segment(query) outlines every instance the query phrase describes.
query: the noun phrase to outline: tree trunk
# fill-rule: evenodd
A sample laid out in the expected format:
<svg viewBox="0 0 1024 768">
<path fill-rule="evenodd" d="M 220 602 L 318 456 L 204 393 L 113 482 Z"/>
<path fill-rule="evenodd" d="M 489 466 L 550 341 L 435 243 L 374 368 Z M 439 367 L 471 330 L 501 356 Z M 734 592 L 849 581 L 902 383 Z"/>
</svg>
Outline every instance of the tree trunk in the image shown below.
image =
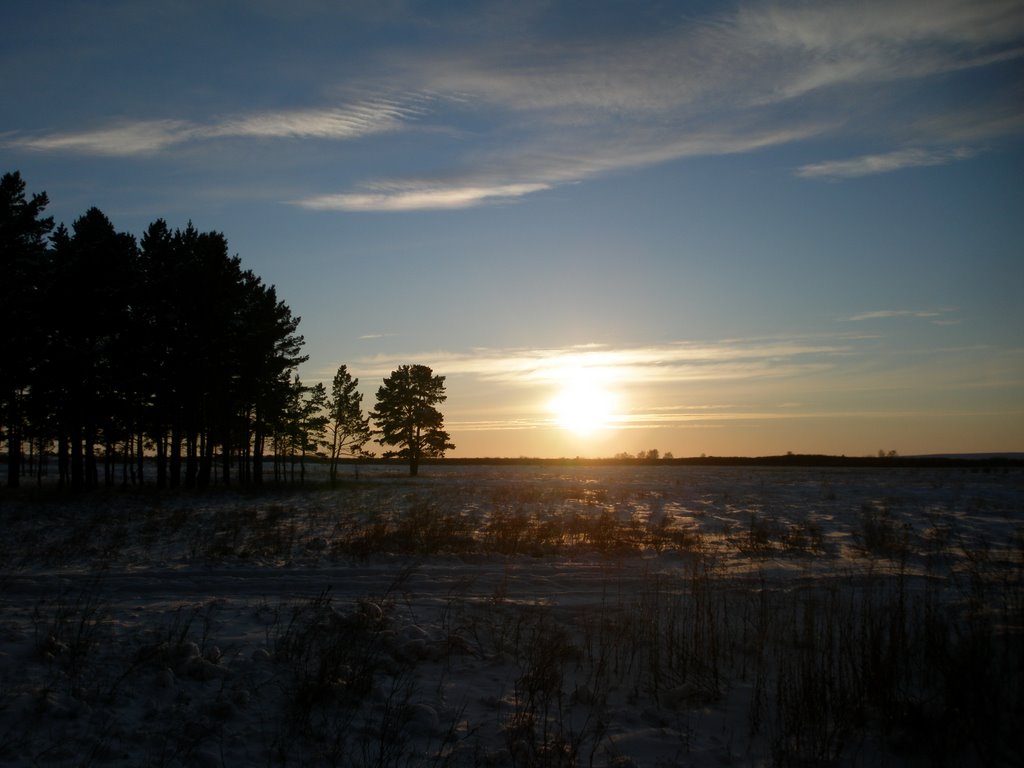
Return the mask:
<svg viewBox="0 0 1024 768">
<path fill-rule="evenodd" d="M 134 445 L 134 437 L 130 430 L 128 436 L 126 436 L 123 446 L 122 469 L 122 488 L 127 488 L 129 484 L 129 475 L 131 475 L 131 482 L 134 486 L 134 457 L 133 453 Z"/>
<path fill-rule="evenodd" d="M 186 439 L 186 463 L 185 488 L 195 488 L 198 470 L 197 457 L 197 435 L 194 431 L 190 431 Z"/>
<path fill-rule="evenodd" d="M 65 487 L 69 484 L 70 456 L 70 450 L 68 437 L 62 425 L 61 431 L 58 440 L 58 483 L 61 488 Z"/>
<path fill-rule="evenodd" d="M 104 459 L 103 463 L 104 473 L 104 485 L 107 489 L 113 487 L 116 462 L 116 454 L 113 441 L 107 436 L 104 445 Z"/>
<path fill-rule="evenodd" d="M 41 434 L 38 439 L 38 457 L 36 479 L 36 486 L 41 488 L 44 475 L 48 474 L 48 448 L 46 440 Z"/>
<path fill-rule="evenodd" d="M 19 488 L 20 478 L 21 440 L 19 425 L 17 419 L 16 406 L 12 401 L 10 409 L 8 429 L 8 473 L 7 484 L 9 488 Z"/>
<path fill-rule="evenodd" d="M 83 477 L 84 477 L 83 463 L 82 429 L 80 425 L 76 423 L 71 427 L 70 444 L 70 459 L 71 489 L 76 492 L 82 490 L 84 485 Z"/>
<path fill-rule="evenodd" d="M 223 485 L 227 486 L 230 484 L 231 458 L 230 440 L 226 439 L 222 447 L 222 458 L 221 477 Z"/>
<path fill-rule="evenodd" d="M 410 476 L 417 476 L 418 472 L 420 456 L 420 429 L 418 425 L 415 428 L 414 437 L 408 440 L 408 446 L 410 461 Z"/>
<path fill-rule="evenodd" d="M 156 484 L 159 489 L 163 489 L 167 487 L 167 452 L 166 435 L 162 433 L 155 435 L 156 453 L 156 460 L 157 464 L 156 471 Z"/>
<path fill-rule="evenodd" d="M 181 482 L 181 441 L 180 428 L 176 421 L 171 430 L 169 453 L 169 485 L 173 488 L 179 487 Z"/>
<path fill-rule="evenodd" d="M 136 458 L 137 462 L 137 470 L 138 484 L 140 487 L 144 485 L 144 450 L 145 446 L 143 433 L 141 427 L 137 437 L 137 454 Z"/>
<path fill-rule="evenodd" d="M 95 426 L 87 425 L 85 432 L 85 440 L 83 449 L 84 453 L 85 471 L 84 478 L 85 486 L 90 489 L 95 489 L 98 485 L 98 469 L 95 452 L 96 434 Z"/>
<path fill-rule="evenodd" d="M 204 433 L 201 442 L 201 454 L 199 470 L 198 484 L 200 488 L 205 488 L 209 486 L 211 478 L 212 472 L 214 453 L 214 443 L 211 437 L 208 433 Z"/>
<path fill-rule="evenodd" d="M 257 422 L 253 435 L 252 460 L 252 472 L 251 479 L 253 484 L 257 486 L 261 486 L 263 481 L 263 458 L 264 440 L 262 427 Z"/>
</svg>

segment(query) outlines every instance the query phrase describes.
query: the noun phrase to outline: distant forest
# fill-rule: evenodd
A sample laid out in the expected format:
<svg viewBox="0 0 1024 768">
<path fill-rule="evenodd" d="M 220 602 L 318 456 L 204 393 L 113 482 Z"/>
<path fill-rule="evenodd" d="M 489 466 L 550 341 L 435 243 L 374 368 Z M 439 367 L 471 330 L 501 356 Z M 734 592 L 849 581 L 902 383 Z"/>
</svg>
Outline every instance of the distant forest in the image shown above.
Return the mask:
<svg viewBox="0 0 1024 768">
<path fill-rule="evenodd" d="M 304 358 L 298 319 L 274 291 L 230 254 L 223 233 L 170 228 L 162 218 L 151 223 L 141 238 L 118 231 L 101 210 L 90 208 L 68 228 L 43 215 L 49 202 L 44 192 L 27 197 L 20 173 L 5 173 L 0 182 L 0 436 L 7 444 L 7 486 L 17 486 L 30 462 L 36 472 L 58 472 L 60 483 L 73 489 L 140 482 L 144 455 L 155 457 L 157 486 L 203 487 L 213 482 L 261 484 L 265 452 L 305 451 L 304 419 L 310 418 L 305 389 L 295 373 Z M 56 466 L 35 459 L 56 452 Z"/>
</svg>

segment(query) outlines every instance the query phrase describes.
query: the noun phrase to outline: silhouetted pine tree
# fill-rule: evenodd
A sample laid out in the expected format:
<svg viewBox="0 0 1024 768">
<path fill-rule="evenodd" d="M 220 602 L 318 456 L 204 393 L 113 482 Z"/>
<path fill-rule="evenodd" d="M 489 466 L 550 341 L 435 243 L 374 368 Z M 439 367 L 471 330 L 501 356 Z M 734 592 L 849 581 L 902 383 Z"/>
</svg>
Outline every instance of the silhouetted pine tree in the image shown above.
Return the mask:
<svg viewBox="0 0 1024 768">
<path fill-rule="evenodd" d="M 4 276 L 0 290 L 0 429 L 8 444 L 8 485 L 18 485 L 22 444 L 57 445 L 60 481 L 78 490 L 99 484 L 99 455 L 102 451 L 105 484 L 113 485 L 119 472 L 123 483 L 141 480 L 143 450 L 148 446 L 156 455 L 157 486 L 204 486 L 212 482 L 218 448 L 221 456 L 221 482 L 228 482 L 236 458 L 242 479 L 260 483 L 266 437 L 294 428 L 288 419 L 310 419 L 309 413 L 289 408 L 292 373 L 303 360 L 297 318 L 264 282 L 228 253 L 227 239 L 218 232 L 200 232 L 191 225 L 172 232 L 161 218 L 149 225 L 139 244 L 131 235 L 117 232 L 105 214 L 92 207 L 69 230 L 61 224 L 46 244 L 53 222 L 40 216 L 47 203 L 45 194 L 26 200 L 20 175 L 7 173 L 0 182 L 0 263 Z"/>
<path fill-rule="evenodd" d="M 18 487 L 21 469 L 21 447 L 26 426 L 24 407 L 34 382 L 45 341 L 41 295 L 45 282 L 47 238 L 53 227 L 53 219 L 42 215 L 48 204 L 46 193 L 37 193 L 26 199 L 26 185 L 18 172 L 4 174 L 0 181 L 0 430 L 7 438 L 8 463 L 7 486 Z"/>
</svg>

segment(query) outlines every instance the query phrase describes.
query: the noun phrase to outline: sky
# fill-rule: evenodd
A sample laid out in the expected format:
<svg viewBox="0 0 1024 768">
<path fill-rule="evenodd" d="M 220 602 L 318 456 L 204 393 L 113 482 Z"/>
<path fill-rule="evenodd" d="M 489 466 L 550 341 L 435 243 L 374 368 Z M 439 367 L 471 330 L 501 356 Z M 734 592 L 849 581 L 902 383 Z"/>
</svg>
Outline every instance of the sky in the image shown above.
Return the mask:
<svg viewBox="0 0 1024 768">
<path fill-rule="evenodd" d="M 69 226 L 92 205 L 136 237 L 155 219 L 225 233 L 231 249 L 303 319 L 305 384 L 330 380 L 341 363 L 359 378 L 367 411 L 383 378 L 402 363 L 426 364 L 446 379 L 445 424 L 456 447 L 449 456 L 605 456 L 655 449 L 678 456 L 819 453 L 854 455 L 1024 451 L 1024 6 L 1019 0 L 860 0 L 853 2 L 496 1 L 480 2 L 278 0 L 51 0 L 0 5 L 0 171 L 20 171 L 30 192 L 47 192 L 50 215 Z"/>
</svg>

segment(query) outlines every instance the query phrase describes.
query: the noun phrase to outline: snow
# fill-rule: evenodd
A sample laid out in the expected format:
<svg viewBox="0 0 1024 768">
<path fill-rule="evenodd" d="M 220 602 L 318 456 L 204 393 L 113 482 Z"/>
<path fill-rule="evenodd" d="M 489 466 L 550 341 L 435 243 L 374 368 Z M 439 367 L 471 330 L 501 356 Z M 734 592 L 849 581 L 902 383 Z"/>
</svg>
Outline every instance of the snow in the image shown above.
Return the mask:
<svg viewBox="0 0 1024 768">
<path fill-rule="evenodd" d="M 1024 474 L 1020 470 L 703 468 L 662 466 L 443 466 L 424 467 L 416 480 L 371 467 L 338 489 L 160 494 L 150 490 L 72 498 L 51 493 L 0 498 L 0 765 L 219 766 L 626 766 L 1007 764 L 1019 759 L 1024 616 Z"/>
</svg>

